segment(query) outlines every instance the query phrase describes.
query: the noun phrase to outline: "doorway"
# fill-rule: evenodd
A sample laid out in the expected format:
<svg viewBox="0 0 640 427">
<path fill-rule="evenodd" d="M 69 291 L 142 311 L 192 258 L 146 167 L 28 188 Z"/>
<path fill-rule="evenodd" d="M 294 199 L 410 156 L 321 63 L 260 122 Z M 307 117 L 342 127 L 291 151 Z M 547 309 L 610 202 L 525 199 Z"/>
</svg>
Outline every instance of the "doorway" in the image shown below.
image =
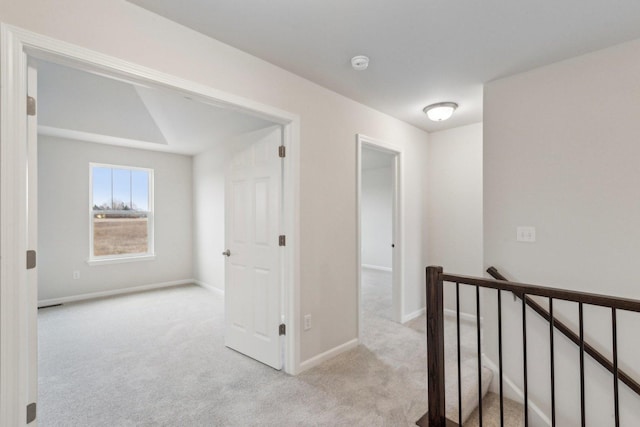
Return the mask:
<svg viewBox="0 0 640 427">
<path fill-rule="evenodd" d="M 368 316 L 372 316 L 400 323 L 402 319 L 402 289 L 401 260 L 402 252 L 400 212 L 401 202 L 401 151 L 390 144 L 358 134 L 357 140 L 358 172 L 357 198 L 358 202 L 358 327 L 360 339 Z"/>
<path fill-rule="evenodd" d="M 299 364 L 299 335 L 295 322 L 297 312 L 299 267 L 295 262 L 297 258 L 297 198 L 296 187 L 298 168 L 299 120 L 297 116 L 207 87 L 73 46 L 26 31 L 12 28 L 3 28 L 2 69 L 0 75 L 25 77 L 3 80 L 2 102 L 3 108 L 0 147 L 3 157 L 0 181 L 10 184 L 2 186 L 2 215 L 0 219 L 0 231 L 3 237 L 3 256 L 0 260 L 2 275 L 2 300 L 0 304 L 0 347 L 2 351 L 0 362 L 0 373 L 6 393 L 2 393 L 0 404 L 5 410 L 0 417 L 0 424 L 12 425 L 24 412 L 25 407 L 37 401 L 37 332 L 36 327 L 37 309 L 36 274 L 25 274 L 24 255 L 27 249 L 35 249 L 33 239 L 33 205 L 26 200 L 35 196 L 29 191 L 28 160 L 33 154 L 26 149 L 33 147 L 28 142 L 26 107 L 27 99 L 27 62 L 34 58 L 55 62 L 100 75 L 107 75 L 142 86 L 169 89 L 202 103 L 229 108 L 273 122 L 281 128 L 280 145 L 286 147 L 287 158 L 282 162 L 282 174 L 287 177 L 282 185 L 282 206 L 283 218 L 279 232 L 287 236 L 287 246 L 281 249 L 282 292 L 278 322 L 283 321 L 287 326 L 287 335 L 281 338 L 283 367 L 287 373 L 295 374 Z"/>
</svg>

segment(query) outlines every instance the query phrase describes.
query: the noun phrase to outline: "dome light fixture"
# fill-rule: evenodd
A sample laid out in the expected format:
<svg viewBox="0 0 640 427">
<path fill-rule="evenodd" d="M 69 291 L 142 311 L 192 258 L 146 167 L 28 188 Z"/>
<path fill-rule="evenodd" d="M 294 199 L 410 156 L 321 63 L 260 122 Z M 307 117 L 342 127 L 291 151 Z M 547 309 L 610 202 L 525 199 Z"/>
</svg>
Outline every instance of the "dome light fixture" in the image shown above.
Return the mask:
<svg viewBox="0 0 640 427">
<path fill-rule="evenodd" d="M 439 121 L 443 121 L 449 119 L 457 108 L 459 104 L 452 102 L 441 102 L 439 103 L 431 104 L 423 109 L 423 112 L 427 115 L 430 120 L 438 122 Z"/>
<path fill-rule="evenodd" d="M 357 55 L 359 56 L 354 56 L 351 60 L 351 64 L 354 70 L 360 71 L 365 70 L 366 70 L 369 64 L 369 59 L 367 56 L 361 55 Z"/>
</svg>

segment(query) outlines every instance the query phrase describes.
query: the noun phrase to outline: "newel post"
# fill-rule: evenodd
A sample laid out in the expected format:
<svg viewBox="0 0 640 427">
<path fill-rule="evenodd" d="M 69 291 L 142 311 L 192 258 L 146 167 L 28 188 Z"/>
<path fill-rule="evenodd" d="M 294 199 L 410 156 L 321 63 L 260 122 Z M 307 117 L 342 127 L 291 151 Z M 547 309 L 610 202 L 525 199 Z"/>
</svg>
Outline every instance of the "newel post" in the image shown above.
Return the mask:
<svg viewBox="0 0 640 427">
<path fill-rule="evenodd" d="M 428 390 L 428 427 L 446 427 L 445 404 L 445 373 L 444 350 L 444 320 L 442 266 L 429 266 L 426 270 L 426 296 L 427 348 Z"/>
</svg>

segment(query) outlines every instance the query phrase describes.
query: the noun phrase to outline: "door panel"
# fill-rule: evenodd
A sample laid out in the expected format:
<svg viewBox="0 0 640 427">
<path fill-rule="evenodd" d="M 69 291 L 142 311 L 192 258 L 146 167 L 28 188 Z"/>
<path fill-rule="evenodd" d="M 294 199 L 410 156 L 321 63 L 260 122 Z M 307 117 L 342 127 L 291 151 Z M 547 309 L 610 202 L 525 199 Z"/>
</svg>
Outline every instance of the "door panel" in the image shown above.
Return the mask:
<svg viewBox="0 0 640 427">
<path fill-rule="evenodd" d="M 224 344 L 231 348 L 277 369 L 282 368 L 280 338 L 279 334 L 281 281 L 280 262 L 280 249 L 278 242 L 280 220 L 282 159 L 278 155 L 278 147 L 281 142 L 280 129 L 274 129 L 255 142 L 238 147 L 227 168 L 226 207 L 226 243 L 231 255 L 227 257 L 225 291 L 227 324 Z"/>
<path fill-rule="evenodd" d="M 270 275 L 268 270 L 264 270 L 257 268 L 254 273 L 253 287 L 254 305 L 254 322 L 253 327 L 257 337 L 263 339 L 269 340 L 269 332 L 268 328 L 269 324 L 269 318 L 268 305 L 259 303 L 262 301 L 269 301 L 269 285 Z"/>
</svg>

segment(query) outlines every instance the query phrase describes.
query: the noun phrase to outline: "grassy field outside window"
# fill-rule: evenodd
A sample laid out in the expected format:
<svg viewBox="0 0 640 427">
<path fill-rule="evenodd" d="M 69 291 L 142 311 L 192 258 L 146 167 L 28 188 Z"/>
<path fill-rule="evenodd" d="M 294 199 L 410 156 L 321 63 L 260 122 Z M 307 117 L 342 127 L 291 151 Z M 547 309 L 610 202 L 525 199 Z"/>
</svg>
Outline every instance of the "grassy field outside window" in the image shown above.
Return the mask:
<svg viewBox="0 0 640 427">
<path fill-rule="evenodd" d="M 91 229 L 90 260 L 100 260 L 124 258 L 129 258 L 134 256 L 153 255 L 153 170 L 149 169 L 91 163 L 90 167 L 91 185 L 90 225 Z"/>
</svg>

